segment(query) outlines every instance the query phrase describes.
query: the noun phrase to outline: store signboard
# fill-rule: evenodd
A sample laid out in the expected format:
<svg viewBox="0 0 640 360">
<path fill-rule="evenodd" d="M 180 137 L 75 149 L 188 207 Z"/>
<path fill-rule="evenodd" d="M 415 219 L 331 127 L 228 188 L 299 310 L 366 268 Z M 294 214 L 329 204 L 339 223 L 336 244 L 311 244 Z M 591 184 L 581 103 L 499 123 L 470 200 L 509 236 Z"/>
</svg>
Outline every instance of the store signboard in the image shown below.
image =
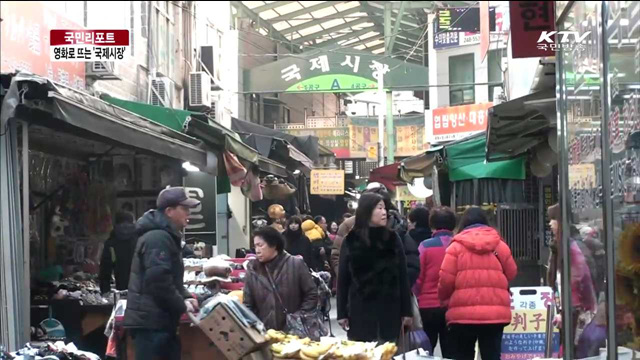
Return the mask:
<svg viewBox="0 0 640 360">
<path fill-rule="evenodd" d="M 548 1 L 509 1 L 510 11 L 511 37 L 515 40 L 511 42 L 512 54 L 512 58 L 521 58 L 538 57 L 555 56 L 554 49 L 539 46 L 538 42 L 544 32 L 555 31 L 554 2 Z"/>
<path fill-rule="evenodd" d="M 311 188 L 310 195 L 344 195 L 345 187 L 345 170 L 311 170 Z"/>
<path fill-rule="evenodd" d="M 216 234 L 216 223 L 217 219 L 216 206 L 217 197 L 216 190 L 216 178 L 209 174 L 202 172 L 188 172 L 185 181 L 185 186 L 187 194 L 190 198 L 194 198 L 202 202 L 199 206 L 191 210 L 191 214 L 189 217 L 189 224 L 185 231 L 185 236 L 186 240 L 193 239 L 211 245 L 217 245 Z"/>
<path fill-rule="evenodd" d="M 0 68 L 1 72 L 27 71 L 42 76 L 70 87 L 85 90 L 85 62 L 60 62 L 50 60 L 50 31 L 56 29 L 84 29 L 81 25 L 77 24 L 40 2 L 18 1 L 2 1 L 0 5 L 0 11 L 3 20 L 0 24 L 0 51 L 2 55 Z"/>
<path fill-rule="evenodd" d="M 547 306 L 554 307 L 553 290 L 549 287 L 517 287 L 509 289 L 512 293 L 511 300 L 512 318 L 510 324 L 504 328 L 502 343 L 501 360 L 544 358 L 547 341 Z M 559 329 L 554 326 L 551 347 L 554 359 L 558 355 L 560 343 Z"/>
<path fill-rule="evenodd" d="M 378 160 L 378 143 L 370 142 L 366 144 L 367 154 L 366 161 L 371 162 L 379 161 Z"/>
<path fill-rule="evenodd" d="M 491 102 L 485 103 L 465 105 L 425 110 L 425 119 L 426 143 L 434 143 L 458 140 L 480 132 L 486 131 L 488 120 L 488 109 L 493 106 Z"/>
<path fill-rule="evenodd" d="M 410 191 L 408 187 L 409 186 L 399 186 L 397 187 L 396 188 L 396 200 L 399 201 L 412 201 L 423 202 L 426 200 L 423 198 L 419 198 L 413 195 Z"/>
<path fill-rule="evenodd" d="M 451 8 L 439 9 L 437 13 L 436 32 L 480 32 L 480 9 L 477 7 L 467 7 L 463 8 Z M 496 23 L 496 11 L 495 7 L 489 8 L 490 31 L 495 31 Z"/>
</svg>

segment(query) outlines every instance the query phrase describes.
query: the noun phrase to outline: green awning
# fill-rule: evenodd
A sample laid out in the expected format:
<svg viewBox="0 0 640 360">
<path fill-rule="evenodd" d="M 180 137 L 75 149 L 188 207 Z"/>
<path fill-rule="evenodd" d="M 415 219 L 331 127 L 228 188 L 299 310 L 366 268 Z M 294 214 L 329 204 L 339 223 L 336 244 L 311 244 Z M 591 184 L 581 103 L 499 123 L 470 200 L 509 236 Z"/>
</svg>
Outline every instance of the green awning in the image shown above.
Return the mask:
<svg viewBox="0 0 640 360">
<path fill-rule="evenodd" d="M 258 154 L 254 149 L 243 143 L 238 134 L 231 130 L 215 122 L 210 121 L 206 114 L 184 110 L 169 108 L 115 98 L 105 94 L 100 97 L 105 101 L 144 117 L 154 122 L 197 138 L 203 141 L 209 146 L 222 150 L 227 150 L 239 157 L 240 159 L 258 166 Z"/>
<path fill-rule="evenodd" d="M 459 181 L 473 179 L 490 178 L 525 180 L 525 157 L 520 157 L 515 159 L 488 163 L 485 161 L 486 157 L 486 137 L 483 136 L 479 137 L 474 137 L 466 141 L 461 141 L 445 147 L 446 154 L 449 171 L 449 177 L 451 181 Z"/>
</svg>

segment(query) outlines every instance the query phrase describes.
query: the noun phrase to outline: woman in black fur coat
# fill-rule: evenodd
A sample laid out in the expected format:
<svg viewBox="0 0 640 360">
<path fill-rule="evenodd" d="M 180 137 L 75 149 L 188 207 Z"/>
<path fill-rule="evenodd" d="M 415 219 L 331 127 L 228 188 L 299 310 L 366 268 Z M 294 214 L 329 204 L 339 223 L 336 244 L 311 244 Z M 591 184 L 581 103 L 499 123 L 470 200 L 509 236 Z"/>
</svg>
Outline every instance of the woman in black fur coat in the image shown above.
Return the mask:
<svg viewBox="0 0 640 360">
<path fill-rule="evenodd" d="M 411 322 L 411 307 L 406 260 L 401 240 L 395 232 L 387 228 L 387 213 L 383 199 L 380 195 L 365 192 L 359 200 L 354 228 L 346 237 L 341 248 L 339 266 L 337 305 L 339 323 L 348 333 L 349 339 L 359 341 L 398 341 L 402 324 L 408 326 Z"/>
</svg>

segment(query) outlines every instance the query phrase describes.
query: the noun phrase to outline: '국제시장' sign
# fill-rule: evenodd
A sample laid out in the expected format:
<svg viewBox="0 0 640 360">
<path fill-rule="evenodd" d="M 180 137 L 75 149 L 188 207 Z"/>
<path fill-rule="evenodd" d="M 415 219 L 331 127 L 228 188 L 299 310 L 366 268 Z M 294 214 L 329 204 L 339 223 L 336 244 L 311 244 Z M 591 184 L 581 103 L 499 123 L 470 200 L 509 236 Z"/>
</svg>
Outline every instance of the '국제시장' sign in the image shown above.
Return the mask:
<svg viewBox="0 0 640 360">
<path fill-rule="evenodd" d="M 249 92 L 270 92 L 277 93 L 288 92 L 301 93 L 324 92 L 350 92 L 377 91 L 377 80 L 374 74 L 377 64 L 385 66 L 387 70 L 384 76 L 384 87 L 388 90 L 413 90 L 425 88 L 428 84 L 428 71 L 427 67 L 410 63 L 357 50 L 348 50 L 334 51 L 331 47 L 310 51 L 292 56 L 283 55 L 280 60 L 245 71 L 245 84 L 244 91 Z"/>
<path fill-rule="evenodd" d="M 315 195 L 344 195 L 344 182 L 345 174 L 344 170 L 311 170 L 310 189 L 310 194 Z"/>
</svg>

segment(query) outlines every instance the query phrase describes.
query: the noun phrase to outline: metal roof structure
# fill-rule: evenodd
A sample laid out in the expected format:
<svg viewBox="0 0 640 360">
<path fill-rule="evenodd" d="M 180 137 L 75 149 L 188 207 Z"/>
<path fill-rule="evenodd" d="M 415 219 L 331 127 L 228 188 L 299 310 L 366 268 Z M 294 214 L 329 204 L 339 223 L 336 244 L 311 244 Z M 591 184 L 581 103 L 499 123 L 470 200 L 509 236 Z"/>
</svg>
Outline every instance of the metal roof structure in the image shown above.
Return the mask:
<svg viewBox="0 0 640 360">
<path fill-rule="evenodd" d="M 249 17 L 256 23 L 256 27 L 261 34 L 288 45 L 291 51 L 298 53 L 321 47 L 340 45 L 340 47 L 368 51 L 374 54 L 386 54 L 419 64 L 423 64 L 423 47 L 431 35 L 429 30 L 428 14 L 439 8 L 477 6 L 478 1 L 393 1 L 389 2 L 377 1 L 232 1 L 233 7 L 244 16 Z"/>
</svg>

